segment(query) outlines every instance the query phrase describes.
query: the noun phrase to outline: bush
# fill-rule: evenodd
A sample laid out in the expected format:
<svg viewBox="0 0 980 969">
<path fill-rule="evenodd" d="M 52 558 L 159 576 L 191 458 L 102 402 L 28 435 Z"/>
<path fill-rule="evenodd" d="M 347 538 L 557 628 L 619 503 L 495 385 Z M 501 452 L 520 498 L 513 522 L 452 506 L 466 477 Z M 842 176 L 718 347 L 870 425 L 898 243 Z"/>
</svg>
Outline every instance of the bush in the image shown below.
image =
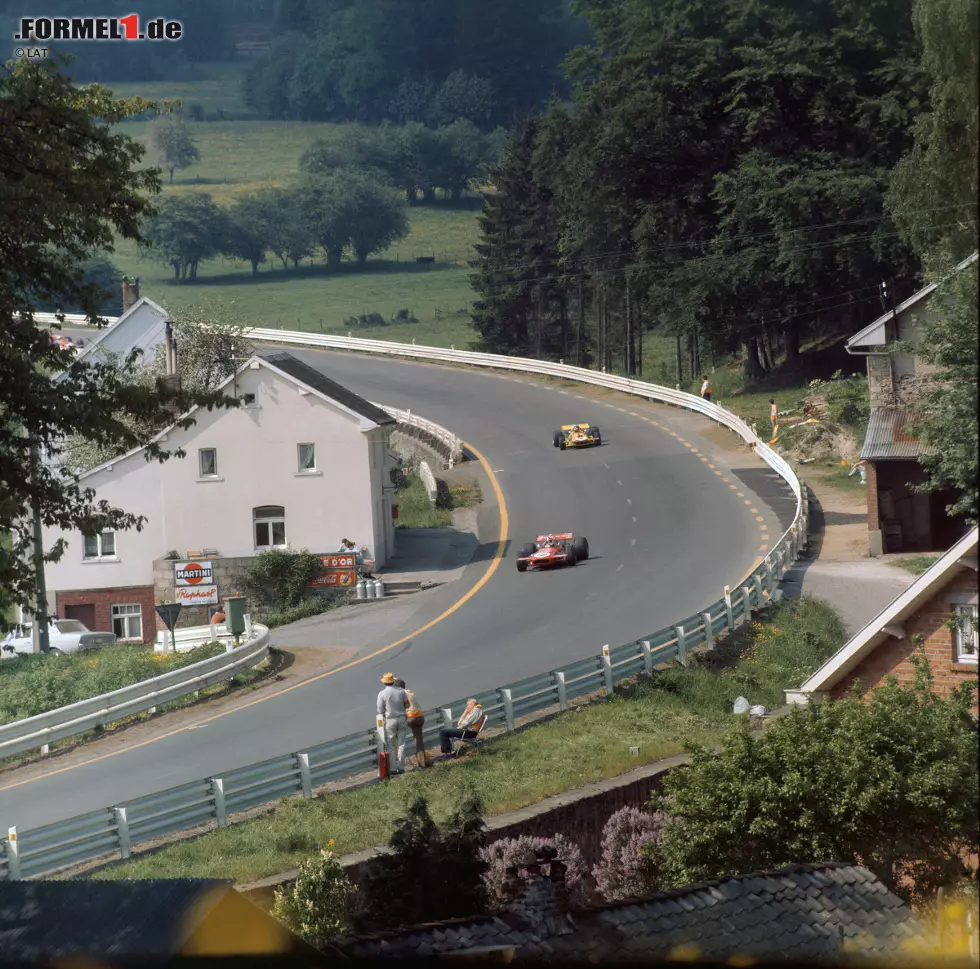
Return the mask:
<svg viewBox="0 0 980 969">
<path fill-rule="evenodd" d="M 271 629 L 324 613 L 347 601 L 348 596 L 338 597 L 330 597 L 318 595 L 312 595 L 294 606 L 258 614 L 255 620 Z"/>
<path fill-rule="evenodd" d="M 659 841 L 662 815 L 649 813 L 632 807 L 625 807 L 611 815 L 604 828 L 602 842 L 602 861 L 592 870 L 598 890 L 607 901 L 611 901 L 637 897 L 656 889 L 656 866 L 649 848 Z"/>
<path fill-rule="evenodd" d="M 357 889 L 333 854 L 334 841 L 330 841 L 319 853 L 300 864 L 296 880 L 290 888 L 276 891 L 273 914 L 293 932 L 315 947 L 321 948 L 337 936 L 350 931 Z"/>
<path fill-rule="evenodd" d="M 271 549 L 258 554 L 246 571 L 244 579 L 247 592 L 259 606 L 273 612 L 299 606 L 307 595 L 309 584 L 321 571 L 319 558 L 307 550 L 296 551 L 291 549 Z"/>
<path fill-rule="evenodd" d="M 845 378 L 839 369 L 829 381 L 815 380 L 809 384 L 812 393 L 822 395 L 827 399 L 827 416 L 831 422 L 853 428 L 864 429 L 867 425 L 870 414 L 870 405 L 867 379 L 859 374 Z"/>
<path fill-rule="evenodd" d="M 192 664 L 224 651 L 224 645 L 209 642 L 187 652 L 174 654 L 155 654 L 151 647 L 119 645 L 77 654 L 35 654 L 4 660 L 0 665 L 0 723 L 9 723 L 106 693 Z"/>
<path fill-rule="evenodd" d="M 551 838 L 522 836 L 515 839 L 499 839 L 480 851 L 480 857 L 489 867 L 482 877 L 489 906 L 496 910 L 503 910 L 513 899 L 507 887 L 507 869 L 515 866 L 524 855 L 535 852 L 545 847 L 553 847 L 557 852 L 557 860 L 566 865 L 566 881 L 570 903 L 574 906 L 585 905 L 589 899 L 589 890 L 586 881 L 588 869 L 578 846 L 564 835 L 555 833 Z M 527 882 L 526 873 L 522 871 L 517 874 L 522 888 Z"/>
</svg>

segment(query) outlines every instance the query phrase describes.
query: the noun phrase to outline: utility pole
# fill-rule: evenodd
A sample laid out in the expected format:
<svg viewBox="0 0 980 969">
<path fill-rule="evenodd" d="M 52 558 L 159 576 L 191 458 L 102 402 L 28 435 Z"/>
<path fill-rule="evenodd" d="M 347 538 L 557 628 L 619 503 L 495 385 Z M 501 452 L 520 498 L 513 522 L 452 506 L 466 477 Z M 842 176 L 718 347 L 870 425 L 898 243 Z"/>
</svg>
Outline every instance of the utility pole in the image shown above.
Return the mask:
<svg viewBox="0 0 980 969">
<path fill-rule="evenodd" d="M 543 286 L 539 280 L 537 288 L 537 312 L 536 355 L 537 359 L 542 359 L 542 342 L 543 310 L 544 303 L 543 294 Z"/>
<path fill-rule="evenodd" d="M 578 321 L 576 345 L 578 364 L 581 368 L 585 366 L 584 338 L 585 311 L 584 302 L 584 284 L 581 274 L 578 281 Z"/>
<path fill-rule="evenodd" d="M 47 653 L 50 646 L 48 620 L 41 510 L 39 463 L 40 465 L 40 454 L 36 443 L 31 441 L 30 452 L 32 497 L 34 559 L 36 592 L 36 604 L 35 627 L 40 653 Z"/>
<path fill-rule="evenodd" d="M 633 328 L 631 297 L 630 275 L 628 268 L 625 274 L 625 313 L 626 317 L 625 324 L 626 346 L 626 377 L 633 378 L 635 370 L 635 352 Z"/>
</svg>

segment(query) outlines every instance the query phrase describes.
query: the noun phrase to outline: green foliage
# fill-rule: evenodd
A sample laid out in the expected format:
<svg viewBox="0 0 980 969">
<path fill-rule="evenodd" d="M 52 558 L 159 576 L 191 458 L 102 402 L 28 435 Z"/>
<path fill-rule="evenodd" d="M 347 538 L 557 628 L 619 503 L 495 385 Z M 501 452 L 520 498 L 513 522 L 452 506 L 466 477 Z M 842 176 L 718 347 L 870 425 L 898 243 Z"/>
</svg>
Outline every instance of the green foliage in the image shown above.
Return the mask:
<svg viewBox="0 0 980 969">
<path fill-rule="evenodd" d="M 296 551 L 291 549 L 271 549 L 261 552 L 254 558 L 245 573 L 244 579 L 247 592 L 257 605 L 276 611 L 299 607 L 307 595 L 309 583 L 321 572 L 319 557 L 307 550 Z"/>
<path fill-rule="evenodd" d="M 343 604 L 347 601 L 347 597 L 313 595 L 304 599 L 295 605 L 271 610 L 257 615 L 257 621 L 271 629 L 324 613 Z"/>
<path fill-rule="evenodd" d="M 845 378 L 841 371 L 836 371 L 828 381 L 818 379 L 810 382 L 809 389 L 811 395 L 820 395 L 826 398 L 828 406 L 827 417 L 833 423 L 863 431 L 867 428 L 870 412 L 869 392 L 867 378 L 857 374 Z"/>
<path fill-rule="evenodd" d="M 224 645 L 208 643 L 186 652 L 174 654 L 155 654 L 150 646 L 118 645 L 91 652 L 76 654 L 33 654 L 4 660 L 0 665 L 0 723 L 10 723 L 113 691 L 192 664 L 224 651 Z"/>
<path fill-rule="evenodd" d="M 691 748 L 692 763 L 670 774 L 654 804 L 667 815 L 655 856 L 661 868 L 661 887 L 671 887 L 748 871 L 778 868 L 790 863 L 849 862 L 868 866 L 893 891 L 908 895 L 906 876 L 915 876 L 915 892 L 929 898 L 937 886 L 952 879 L 961 866 L 960 852 L 975 849 L 978 843 L 977 722 L 969 715 L 973 686 L 966 684 L 945 698 L 932 693 L 927 663 L 920 657 L 915 685 L 903 686 L 892 680 L 870 693 L 866 703 L 858 696 L 796 710 L 774 723 L 756 740 L 744 721 L 729 732 L 718 757 L 702 747 Z"/>
<path fill-rule="evenodd" d="M 396 528 L 431 528 L 450 527 L 452 523 L 452 510 L 435 506 L 434 505 L 421 479 L 416 474 L 409 474 L 400 480 L 394 501 L 398 505 L 399 516 L 396 522 Z"/>
<path fill-rule="evenodd" d="M 224 214 L 208 193 L 180 196 L 168 195 L 159 202 L 157 214 L 150 219 L 144 229 L 144 248 L 153 250 L 164 263 L 172 267 L 175 280 L 196 279 L 199 263 L 212 258 L 220 252 L 227 234 Z"/>
<path fill-rule="evenodd" d="M 116 237 L 138 240 L 141 223 L 152 211 L 150 196 L 159 189 L 158 172 L 139 168 L 144 150 L 112 127 L 128 117 L 156 108 L 150 101 L 117 102 L 101 87 L 76 88 L 59 72 L 63 61 L 52 58 L 36 63 L 25 60 L 0 73 L 0 185 L 4 185 L 4 203 L 0 210 L 0 330 L 5 335 L 0 344 L 0 412 L 5 432 L 0 438 L 0 480 L 5 484 L 0 506 L 0 534 L 12 535 L 12 545 L 0 548 L 0 624 L 10 603 L 35 601 L 36 564 L 32 558 L 32 505 L 37 505 L 45 528 L 66 531 L 124 530 L 142 527 L 143 519 L 95 498 L 63 462 L 68 437 L 74 433 L 100 447 L 124 450 L 144 444 L 134 428 L 159 419 L 171 406 L 184 415 L 195 405 L 224 406 L 229 402 L 220 394 L 196 395 L 159 386 L 135 386 L 128 379 L 136 367 L 135 357 L 120 363 L 84 363 L 56 347 L 32 317 L 37 305 L 80 305 L 94 324 L 105 296 L 101 283 L 85 278 L 85 261 L 111 250 Z M 153 461 L 171 456 L 160 442 L 152 442 L 146 454 Z M 65 550 L 64 541 L 44 550 L 48 562 L 58 560 Z M 176 422 L 183 428 L 194 422 L 185 417 Z"/>
<path fill-rule="evenodd" d="M 923 574 L 938 560 L 939 556 L 915 555 L 892 560 L 889 564 L 918 576 Z"/>
<path fill-rule="evenodd" d="M 188 167 L 199 160 L 200 154 L 195 144 L 185 121 L 178 115 L 171 114 L 159 118 L 154 124 L 153 140 L 164 166 L 169 172 L 171 185 L 173 183 L 175 171 Z"/>
<path fill-rule="evenodd" d="M 389 844 L 391 852 L 378 857 L 369 867 L 362 882 L 361 905 L 356 921 L 365 930 L 383 923 L 387 927 L 410 925 L 479 914 L 485 906 L 481 876 L 486 867 L 479 854 L 485 840 L 484 805 L 480 797 L 472 792 L 465 792 L 457 809 L 441 829 L 432 819 L 426 799 L 420 796 L 413 799 L 405 816 L 396 820 Z"/>
<path fill-rule="evenodd" d="M 289 888 L 276 890 L 273 915 L 292 931 L 314 947 L 322 947 L 339 935 L 347 933 L 351 930 L 357 889 L 337 860 L 332 850 L 334 842 L 329 840 L 326 847 L 300 864 L 295 882 Z"/>
</svg>

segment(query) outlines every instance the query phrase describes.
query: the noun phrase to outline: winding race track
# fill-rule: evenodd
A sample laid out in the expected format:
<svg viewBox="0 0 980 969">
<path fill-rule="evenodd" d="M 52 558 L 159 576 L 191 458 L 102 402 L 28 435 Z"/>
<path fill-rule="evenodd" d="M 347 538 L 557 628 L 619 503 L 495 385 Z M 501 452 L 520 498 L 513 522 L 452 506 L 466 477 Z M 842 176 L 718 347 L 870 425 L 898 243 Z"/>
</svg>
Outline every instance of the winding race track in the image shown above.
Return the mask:
<svg viewBox="0 0 980 969">
<path fill-rule="evenodd" d="M 643 636 L 697 612 L 745 576 L 788 524 L 794 508 L 788 488 L 728 432 L 698 415 L 595 389 L 413 362 L 289 348 L 297 356 L 368 399 L 411 410 L 458 433 L 484 460 L 470 463 L 486 498 L 479 515 L 479 548 L 460 580 L 421 594 L 346 610 L 352 620 L 311 621 L 274 632 L 274 643 L 349 647 L 358 651 L 339 668 L 286 687 L 272 685 L 245 702 L 216 714 L 205 707 L 170 727 L 165 716 L 154 734 L 107 748 L 101 743 L 0 776 L 0 825 L 28 829 L 372 727 L 379 674 L 391 668 L 410 683 L 427 709 L 539 673 Z M 571 531 L 590 540 L 591 559 L 571 569 L 520 574 L 513 563 L 522 544 L 542 532 Z M 601 426 L 603 447 L 563 453 L 552 446 L 552 431 L 560 425 L 581 420 Z"/>
</svg>

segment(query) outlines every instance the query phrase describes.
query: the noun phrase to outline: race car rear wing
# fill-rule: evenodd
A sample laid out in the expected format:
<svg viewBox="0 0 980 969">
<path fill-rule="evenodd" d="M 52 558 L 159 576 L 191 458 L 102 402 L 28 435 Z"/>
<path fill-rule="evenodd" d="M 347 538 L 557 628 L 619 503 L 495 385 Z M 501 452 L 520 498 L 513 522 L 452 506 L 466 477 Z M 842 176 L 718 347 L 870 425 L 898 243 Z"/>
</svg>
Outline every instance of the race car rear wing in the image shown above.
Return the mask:
<svg viewBox="0 0 980 969">
<path fill-rule="evenodd" d="M 584 430 L 590 428 L 591 426 L 589 422 L 581 422 L 577 424 L 562 425 L 561 430 L 563 431 L 567 431 L 571 430 L 576 427 L 581 428 Z"/>
<path fill-rule="evenodd" d="M 554 533 L 556 534 L 542 535 L 537 536 L 535 540 L 538 543 L 544 542 L 550 540 L 559 540 L 557 541 L 570 540 L 573 538 L 573 533 Z"/>
</svg>

